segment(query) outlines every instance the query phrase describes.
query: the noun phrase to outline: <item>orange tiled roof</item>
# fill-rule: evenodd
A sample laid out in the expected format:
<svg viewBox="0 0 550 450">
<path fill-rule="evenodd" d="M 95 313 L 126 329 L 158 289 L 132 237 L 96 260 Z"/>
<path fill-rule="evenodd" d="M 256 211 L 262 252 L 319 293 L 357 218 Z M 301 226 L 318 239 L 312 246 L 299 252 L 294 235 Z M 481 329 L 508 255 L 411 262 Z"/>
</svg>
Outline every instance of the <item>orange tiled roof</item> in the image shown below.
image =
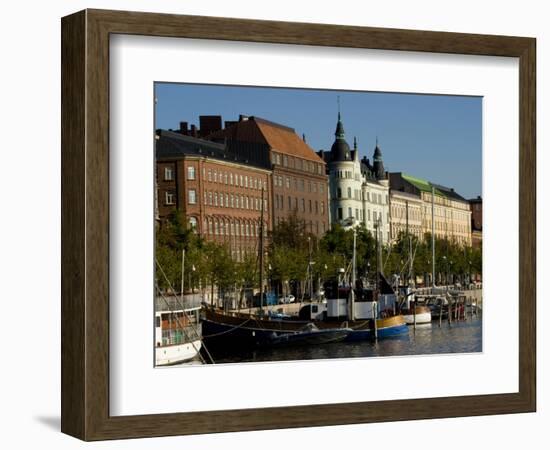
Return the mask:
<svg viewBox="0 0 550 450">
<path fill-rule="evenodd" d="M 240 121 L 227 129 L 213 133 L 209 138 L 218 138 L 225 137 L 246 142 L 258 142 L 267 144 L 273 150 L 280 153 L 298 157 L 311 161 L 324 164 L 324 162 L 306 142 L 298 136 L 292 128 L 281 125 L 256 117 L 250 117 L 249 119 Z"/>
</svg>

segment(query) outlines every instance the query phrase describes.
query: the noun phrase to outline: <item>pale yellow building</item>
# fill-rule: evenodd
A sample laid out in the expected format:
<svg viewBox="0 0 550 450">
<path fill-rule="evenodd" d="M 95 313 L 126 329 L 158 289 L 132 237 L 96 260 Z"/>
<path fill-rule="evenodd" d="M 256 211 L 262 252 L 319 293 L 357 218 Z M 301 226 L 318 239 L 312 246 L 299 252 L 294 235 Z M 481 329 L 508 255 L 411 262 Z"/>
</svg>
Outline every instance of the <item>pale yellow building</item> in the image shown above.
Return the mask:
<svg viewBox="0 0 550 450">
<path fill-rule="evenodd" d="M 439 238 L 445 238 L 463 245 L 472 246 L 471 231 L 471 212 L 469 202 L 451 188 L 431 183 L 425 180 L 401 173 L 390 173 L 390 184 L 392 191 L 411 194 L 421 201 L 421 209 L 422 235 L 432 232 L 432 206 L 433 204 L 434 227 L 435 236 Z M 403 223 L 400 219 L 399 224 Z"/>
<path fill-rule="evenodd" d="M 400 233 L 408 233 L 421 239 L 423 238 L 423 203 L 419 196 L 401 191 L 392 190 L 390 192 L 390 238 L 393 243 L 398 238 Z"/>
</svg>

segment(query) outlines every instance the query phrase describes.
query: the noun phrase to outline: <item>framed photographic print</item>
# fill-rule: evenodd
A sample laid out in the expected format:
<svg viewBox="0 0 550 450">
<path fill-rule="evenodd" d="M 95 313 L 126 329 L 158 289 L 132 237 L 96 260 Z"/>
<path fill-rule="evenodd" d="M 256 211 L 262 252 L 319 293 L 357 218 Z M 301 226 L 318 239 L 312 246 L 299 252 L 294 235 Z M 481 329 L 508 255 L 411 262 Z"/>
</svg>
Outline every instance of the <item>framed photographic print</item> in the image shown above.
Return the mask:
<svg viewBox="0 0 550 450">
<path fill-rule="evenodd" d="M 535 39 L 526 38 L 96 10 L 85 10 L 62 19 L 62 431 L 85 440 L 125 438 L 390 421 L 535 411 L 536 400 L 535 181 Z"/>
</svg>

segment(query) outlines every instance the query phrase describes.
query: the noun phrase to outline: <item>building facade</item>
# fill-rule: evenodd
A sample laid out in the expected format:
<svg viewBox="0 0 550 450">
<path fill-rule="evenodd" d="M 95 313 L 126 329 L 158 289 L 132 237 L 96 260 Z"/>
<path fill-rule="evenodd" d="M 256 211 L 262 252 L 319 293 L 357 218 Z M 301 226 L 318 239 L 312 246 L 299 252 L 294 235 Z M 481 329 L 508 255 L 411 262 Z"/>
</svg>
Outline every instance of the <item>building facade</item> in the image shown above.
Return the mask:
<svg viewBox="0 0 550 450">
<path fill-rule="evenodd" d="M 472 247 L 480 248 L 482 244 L 483 215 L 483 204 L 481 196 L 478 196 L 477 198 L 469 200 L 470 207 L 472 216 L 471 217 L 472 241 Z"/>
<path fill-rule="evenodd" d="M 240 116 L 238 121 L 225 122 L 224 129 L 211 131 L 206 138 L 215 142 L 224 142 L 238 154 L 250 160 L 261 156 L 263 162 L 267 160 L 272 171 L 271 176 L 270 201 L 273 224 L 277 224 L 294 214 L 305 223 L 306 231 L 321 237 L 329 228 L 328 181 L 324 162 L 305 141 L 296 134 L 294 129 L 257 117 Z"/>
<path fill-rule="evenodd" d="M 157 133 L 156 146 L 157 215 L 161 221 L 174 211 L 179 210 L 184 214 L 188 223 L 202 237 L 208 240 L 227 244 L 234 259 L 241 260 L 246 253 L 257 253 L 259 246 L 261 218 L 263 213 L 264 225 L 266 232 L 272 228 L 271 201 L 271 172 L 268 167 L 253 165 L 239 158 L 228 150 L 227 146 L 168 131 L 161 131 Z"/>
<path fill-rule="evenodd" d="M 359 159 L 359 152 L 355 138 L 352 150 L 345 138 L 344 126 L 339 112 L 335 135 L 335 140 L 329 152 L 320 151 L 319 154 L 327 164 L 327 170 L 329 177 L 330 222 L 343 225 L 349 224 L 352 219 L 365 226 L 373 235 L 378 231 L 379 237 L 384 244 L 388 242 L 390 237 L 389 216 L 389 183 L 383 164 L 381 151 L 377 143 L 374 153 L 372 166 L 367 158 Z"/>
<path fill-rule="evenodd" d="M 436 237 L 456 241 L 461 245 L 472 246 L 471 229 L 471 212 L 469 202 L 451 188 L 431 183 L 425 180 L 399 172 L 389 174 L 390 184 L 393 191 L 411 194 L 419 198 L 422 202 L 422 236 L 426 233 L 432 233 L 432 203 L 434 214 L 434 232 Z"/>
<path fill-rule="evenodd" d="M 422 240 L 424 231 L 423 226 L 423 203 L 420 197 L 406 192 L 390 189 L 390 238 L 393 243 L 398 238 L 401 233 L 408 233 Z"/>
</svg>

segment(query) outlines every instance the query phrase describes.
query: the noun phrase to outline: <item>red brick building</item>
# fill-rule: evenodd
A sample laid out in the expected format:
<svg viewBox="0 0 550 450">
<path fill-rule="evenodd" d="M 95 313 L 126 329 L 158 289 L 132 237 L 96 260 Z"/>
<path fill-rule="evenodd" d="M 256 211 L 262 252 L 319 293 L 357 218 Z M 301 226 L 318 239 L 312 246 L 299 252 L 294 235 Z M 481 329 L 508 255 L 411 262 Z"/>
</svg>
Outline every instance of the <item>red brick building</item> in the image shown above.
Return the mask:
<svg viewBox="0 0 550 450">
<path fill-rule="evenodd" d="M 263 195 L 264 224 L 266 232 L 272 228 L 271 201 L 271 174 L 269 167 L 244 159 L 233 153 L 224 145 L 168 131 L 158 131 L 156 143 L 156 156 L 157 208 L 158 216 L 161 220 L 177 208 L 184 213 L 188 222 L 204 238 L 228 245 L 234 258 L 240 261 L 246 252 L 258 252 Z"/>
<path fill-rule="evenodd" d="M 480 248 L 482 241 L 482 236 L 483 214 L 483 204 L 481 196 L 476 197 L 478 198 L 468 200 L 469 201 L 471 212 L 472 245 L 472 246 Z"/>
<path fill-rule="evenodd" d="M 214 130 L 222 124 L 221 116 L 201 116 L 201 129 L 193 128 L 195 134 L 202 135 L 215 142 L 225 143 L 238 154 L 252 161 L 258 159 L 263 163 L 268 162 L 272 169 L 270 193 L 273 223 L 278 223 L 294 213 L 305 222 L 306 230 L 320 237 L 329 229 L 328 180 L 325 168 L 325 163 L 307 143 L 295 133 L 295 129 L 257 117 L 240 116 L 238 121 L 225 122 L 223 129 Z"/>
</svg>

